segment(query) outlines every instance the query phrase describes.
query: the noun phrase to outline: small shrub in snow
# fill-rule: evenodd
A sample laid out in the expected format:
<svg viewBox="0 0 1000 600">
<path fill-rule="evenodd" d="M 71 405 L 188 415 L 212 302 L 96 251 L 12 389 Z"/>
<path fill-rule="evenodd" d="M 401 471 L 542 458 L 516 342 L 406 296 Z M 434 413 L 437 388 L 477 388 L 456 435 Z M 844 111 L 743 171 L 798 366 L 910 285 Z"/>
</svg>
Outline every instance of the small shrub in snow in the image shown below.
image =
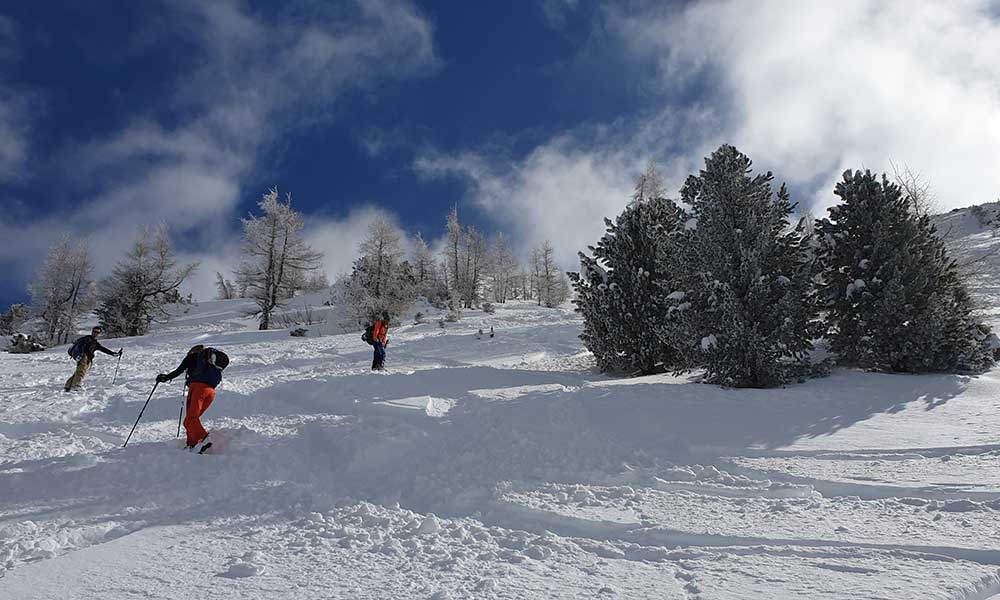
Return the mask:
<svg viewBox="0 0 1000 600">
<path fill-rule="evenodd" d="M 27 320 L 29 315 L 27 307 L 22 304 L 14 303 L 0 316 L 0 335 L 7 336 L 18 332 Z"/>
<path fill-rule="evenodd" d="M 45 345 L 38 342 L 32 335 L 28 335 L 21 333 L 15 333 L 10 339 L 8 348 L 8 352 L 16 354 L 24 354 L 34 352 L 42 351 L 46 349 Z"/>
<path fill-rule="evenodd" d="M 417 312 L 414 316 L 414 322 L 417 324 L 422 324 L 426 322 L 425 314 L 421 312 Z"/>
<path fill-rule="evenodd" d="M 484 313 L 493 314 L 497 311 L 495 307 L 491 302 L 482 302 L 482 309 Z"/>
<path fill-rule="evenodd" d="M 450 299 L 450 294 L 447 288 L 442 284 L 431 288 L 427 293 L 426 298 L 429 304 L 436 309 L 443 310 L 448 308 Z"/>
<path fill-rule="evenodd" d="M 315 315 L 312 306 L 307 306 L 302 309 L 277 313 L 272 313 L 271 324 L 278 328 L 293 328 L 300 325 L 313 325 L 326 323 L 326 319 L 320 318 Z"/>
<path fill-rule="evenodd" d="M 444 321 L 452 323 L 459 321 L 461 318 L 461 314 L 462 314 L 460 310 L 453 309 L 448 312 L 444 318 Z"/>
</svg>

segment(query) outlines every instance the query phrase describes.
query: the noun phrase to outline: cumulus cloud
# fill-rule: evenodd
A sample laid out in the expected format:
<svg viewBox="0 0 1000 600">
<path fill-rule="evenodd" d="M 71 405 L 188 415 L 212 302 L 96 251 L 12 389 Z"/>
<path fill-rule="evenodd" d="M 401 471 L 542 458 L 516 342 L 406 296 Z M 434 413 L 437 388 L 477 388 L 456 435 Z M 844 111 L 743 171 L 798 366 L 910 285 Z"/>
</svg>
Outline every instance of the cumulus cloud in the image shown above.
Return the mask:
<svg viewBox="0 0 1000 600">
<path fill-rule="evenodd" d="M 0 90 L 0 141 L 0 181 L 10 181 L 18 178 L 27 161 L 29 146 L 29 134 L 27 101 L 23 98 Z"/>
<path fill-rule="evenodd" d="M 579 7 L 579 0 L 541 0 L 540 6 L 543 14 L 549 26 L 558 31 L 566 27 L 569 15 Z"/>
<path fill-rule="evenodd" d="M 636 176 L 644 170 L 649 160 L 659 158 L 661 175 L 668 190 L 677 190 L 689 172 L 698 168 L 700 161 L 698 153 L 685 154 L 691 147 L 708 148 L 708 143 L 688 132 L 712 127 L 712 116 L 697 106 L 691 108 L 665 109 L 642 119 L 595 126 L 583 126 L 552 138 L 518 161 L 497 160 L 493 153 L 472 151 L 450 154 L 432 152 L 416 158 L 412 167 L 423 177 L 460 177 L 470 184 L 471 200 L 493 220 L 512 240 L 522 259 L 526 259 L 532 249 L 546 239 L 552 242 L 559 265 L 571 271 L 578 268 L 578 252 L 597 241 L 605 229 L 603 218 L 617 216 L 630 200 Z M 672 156 L 664 163 L 663 156 Z"/>
<path fill-rule="evenodd" d="M 305 232 L 306 241 L 315 249 L 324 253 L 323 268 L 332 281 L 337 275 L 350 272 L 352 264 L 359 254 L 359 246 L 368 233 L 369 227 L 382 212 L 370 205 L 354 209 L 346 218 L 338 219 L 311 218 Z"/>
<path fill-rule="evenodd" d="M 931 180 L 943 209 L 991 201 L 1000 193 L 1000 172 L 995 167 L 1000 151 L 1000 26 L 987 1 L 966 0 L 945 3 L 869 0 L 823 3 L 772 0 L 755 4 L 752 10 L 739 0 L 695 3 L 680 11 L 659 6 L 636 15 L 613 9 L 609 13 L 609 25 L 636 58 L 657 62 L 665 96 L 697 79 L 717 98 L 713 105 L 723 127 L 723 137 L 786 180 L 808 192 L 804 202 L 823 209 L 833 203 L 832 188 L 842 169 L 863 167 L 888 171 L 890 159 L 907 165 Z"/>
<path fill-rule="evenodd" d="M 6 182 L 19 179 L 28 159 L 29 147 L 30 124 L 33 116 L 30 107 L 34 99 L 32 94 L 23 90 L 14 90 L 0 81 L 0 181 Z M 20 54 L 15 27 L 10 19 L 0 16 L 0 65 L 15 61 Z"/>
<path fill-rule="evenodd" d="M 285 131 L 310 121 L 329 118 L 329 108 L 345 90 L 369 87 L 381 82 L 426 74 L 438 67 L 431 24 L 409 3 L 392 0 L 368 0 L 351 3 L 306 2 L 293 10 L 262 18 L 235 1 L 182 2 L 168 4 L 172 14 L 159 42 L 186 40 L 196 48 L 198 67 L 181 81 L 168 105 L 183 118 L 167 127 L 150 115 L 142 116 L 122 130 L 64 152 L 61 165 L 73 180 L 102 182 L 98 190 L 61 215 L 0 224 L 0 236 L 8 241 L 0 248 L 0 261 L 22 271 L 44 254 L 49 240 L 63 232 L 90 238 L 96 254 L 116 257 L 131 241 L 138 225 L 167 223 L 175 236 L 202 250 L 188 257 L 202 261 L 201 273 L 192 285 L 201 297 L 216 270 L 227 271 L 237 264 L 231 248 L 238 247 L 239 222 L 234 208 L 263 190 L 244 190 L 258 154 Z M 0 173 L 18 158 L 19 148 L 10 144 L 0 151 Z M 0 98 L 0 134 L 5 132 L 4 105 Z M 99 276 L 108 270 L 114 261 L 102 259 Z"/>
<path fill-rule="evenodd" d="M 986 2 L 970 0 L 945 3 L 870 0 L 824 3 L 771 0 L 749 6 L 738 0 L 691 3 L 684 8 L 662 3 L 606 7 L 603 16 L 604 29 L 636 71 L 653 79 L 640 87 L 652 93 L 648 112 L 601 124 L 586 124 L 556 135 L 511 165 L 474 150 L 447 155 L 426 155 L 413 164 L 425 176 L 460 176 L 471 182 L 471 198 L 526 246 L 552 239 L 563 267 L 575 268 L 576 252 L 595 242 L 603 231 L 603 218 L 618 214 L 627 201 L 634 179 L 650 157 L 658 161 L 669 193 L 675 195 L 686 175 L 700 169 L 703 158 L 723 142 L 733 143 L 753 158 L 758 169 L 774 171 L 777 179 L 790 184 L 800 205 L 819 214 L 834 202 L 833 185 L 846 167 L 891 171 L 890 161 L 906 165 L 931 182 L 941 210 L 990 201 L 1000 196 L 1000 171 L 995 168 L 1000 151 L 1000 25 Z"/>
<path fill-rule="evenodd" d="M 429 177 L 457 176 L 466 179 L 472 186 L 474 202 L 496 221 L 497 227 L 507 233 L 522 259 L 526 259 L 532 247 L 546 239 L 553 241 L 558 260 L 565 268 L 572 268 L 577 262 L 576 252 L 595 242 L 603 225 L 601 215 L 614 215 L 625 206 L 631 185 L 628 176 L 637 158 L 613 151 L 605 154 L 574 150 L 568 140 L 556 140 L 538 148 L 518 165 L 514 166 L 493 163 L 488 157 L 472 153 L 453 156 L 431 155 L 419 158 L 414 165 L 419 174 Z"/>
</svg>

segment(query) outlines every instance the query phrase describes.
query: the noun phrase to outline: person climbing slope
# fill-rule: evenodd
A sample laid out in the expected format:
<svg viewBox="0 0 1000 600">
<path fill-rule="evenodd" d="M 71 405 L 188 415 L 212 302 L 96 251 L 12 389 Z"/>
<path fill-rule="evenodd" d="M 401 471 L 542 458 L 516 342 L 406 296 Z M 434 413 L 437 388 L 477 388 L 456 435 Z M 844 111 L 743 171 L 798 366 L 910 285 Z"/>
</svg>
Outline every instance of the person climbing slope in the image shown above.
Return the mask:
<svg viewBox="0 0 1000 600">
<path fill-rule="evenodd" d="M 375 320 L 372 331 L 372 343 L 374 350 L 372 370 L 383 371 L 386 355 L 385 349 L 388 341 L 387 333 L 390 320 L 388 311 L 383 311 L 381 318 Z"/>
<path fill-rule="evenodd" d="M 65 384 L 64 391 L 69 391 L 79 388 L 94 359 L 96 351 L 100 351 L 110 356 L 121 356 L 123 351 L 121 348 L 118 352 L 111 351 L 96 340 L 102 333 L 102 328 L 98 326 L 92 329 L 91 334 L 77 339 L 68 351 L 69 355 L 77 362 L 76 368 L 73 374 Z"/>
<path fill-rule="evenodd" d="M 183 424 L 186 432 L 186 446 L 189 450 L 206 441 L 209 435 L 199 420 L 214 400 L 216 388 L 222 380 L 222 372 L 230 362 L 228 356 L 222 351 L 201 345 L 196 345 L 190 349 L 181 363 L 173 372 L 157 374 L 156 381 L 160 383 L 171 381 L 183 372 L 186 374 L 186 382 L 188 393 Z M 213 445 L 209 442 L 203 445 L 199 452 L 206 450 Z"/>
</svg>

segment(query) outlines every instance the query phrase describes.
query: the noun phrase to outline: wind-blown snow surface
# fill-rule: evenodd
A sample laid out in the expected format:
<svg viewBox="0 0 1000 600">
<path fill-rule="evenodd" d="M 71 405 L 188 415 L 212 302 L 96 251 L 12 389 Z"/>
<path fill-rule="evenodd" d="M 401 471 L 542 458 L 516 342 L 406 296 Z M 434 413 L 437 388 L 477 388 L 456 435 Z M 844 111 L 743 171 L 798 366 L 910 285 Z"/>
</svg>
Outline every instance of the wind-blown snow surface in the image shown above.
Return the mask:
<svg viewBox="0 0 1000 600">
<path fill-rule="evenodd" d="M 31 355 L 0 355 L 0 598 L 439 598 L 900 598 L 982 599 L 1000 594 L 1000 370 L 980 376 L 898 376 L 839 370 L 831 377 L 777 390 L 726 390 L 664 375 L 613 381 L 598 374 L 577 338 L 581 325 L 572 311 L 512 303 L 492 314 L 468 313 L 460 323 L 407 325 L 392 329 L 386 374 L 370 373 L 370 350 L 355 333 L 293 339 L 286 331 L 259 332 L 241 315 L 242 302 L 204 302 L 151 337 L 107 342 L 127 349 L 117 385 L 110 385 L 115 361 L 101 354 L 81 392 L 60 391 L 73 366 L 62 348 Z M 120 448 L 159 372 L 173 368 L 193 343 L 214 344 L 233 358 L 206 420 L 218 452 L 201 456 L 182 451 L 176 438 L 181 382 L 159 386 L 128 448 Z M 477 339 L 476 330 L 493 326 L 497 337 Z"/>
</svg>

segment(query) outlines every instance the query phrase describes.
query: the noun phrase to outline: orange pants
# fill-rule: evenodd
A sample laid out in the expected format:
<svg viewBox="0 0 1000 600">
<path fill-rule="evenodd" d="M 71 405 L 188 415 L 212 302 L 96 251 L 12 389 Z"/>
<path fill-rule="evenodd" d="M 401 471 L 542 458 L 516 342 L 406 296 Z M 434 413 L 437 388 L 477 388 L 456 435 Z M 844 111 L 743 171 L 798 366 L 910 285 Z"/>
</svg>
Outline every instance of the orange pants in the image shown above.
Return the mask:
<svg viewBox="0 0 1000 600">
<path fill-rule="evenodd" d="M 200 422 L 200 418 L 212 403 L 215 392 L 214 388 L 204 384 L 195 382 L 190 384 L 186 407 L 186 414 L 183 422 L 186 432 L 188 446 L 193 446 L 204 440 L 209 435 Z"/>
</svg>

